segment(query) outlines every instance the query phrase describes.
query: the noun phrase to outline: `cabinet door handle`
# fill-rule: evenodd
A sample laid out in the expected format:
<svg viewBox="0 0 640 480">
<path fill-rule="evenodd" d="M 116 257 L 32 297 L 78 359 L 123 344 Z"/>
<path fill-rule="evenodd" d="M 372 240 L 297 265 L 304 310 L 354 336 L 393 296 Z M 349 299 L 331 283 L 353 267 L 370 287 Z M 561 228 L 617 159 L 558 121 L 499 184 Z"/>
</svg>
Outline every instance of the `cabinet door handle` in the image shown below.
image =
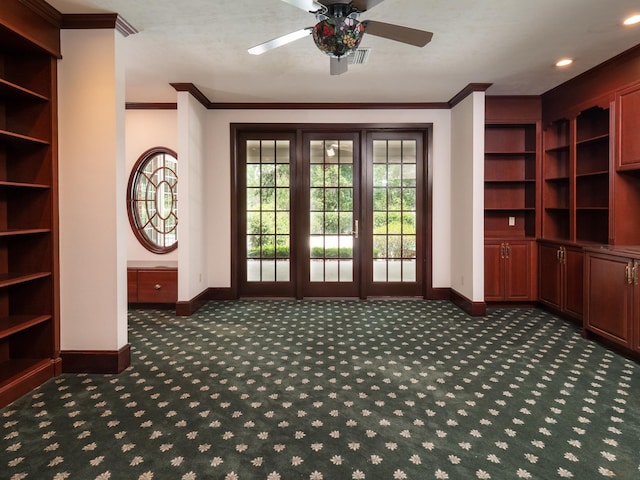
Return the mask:
<svg viewBox="0 0 640 480">
<path fill-rule="evenodd" d="M 500 258 L 503 259 L 505 258 L 505 248 L 504 243 L 501 243 L 500 250 Z"/>
<path fill-rule="evenodd" d="M 630 267 L 628 263 L 625 267 L 625 279 L 627 284 L 629 284 L 630 272 Z"/>
<path fill-rule="evenodd" d="M 638 262 L 634 260 L 633 265 L 632 271 L 633 277 L 633 284 L 637 286 L 638 284 Z"/>
<path fill-rule="evenodd" d="M 162 287 L 162 285 L 160 284 L 155 284 L 154 287 L 155 290 L 160 290 Z"/>
<path fill-rule="evenodd" d="M 509 259 L 510 257 L 510 246 L 507 242 L 505 245 L 505 258 Z"/>
<path fill-rule="evenodd" d="M 562 250 L 561 259 L 562 264 L 566 264 L 566 251 L 565 247 L 561 247 Z"/>
</svg>

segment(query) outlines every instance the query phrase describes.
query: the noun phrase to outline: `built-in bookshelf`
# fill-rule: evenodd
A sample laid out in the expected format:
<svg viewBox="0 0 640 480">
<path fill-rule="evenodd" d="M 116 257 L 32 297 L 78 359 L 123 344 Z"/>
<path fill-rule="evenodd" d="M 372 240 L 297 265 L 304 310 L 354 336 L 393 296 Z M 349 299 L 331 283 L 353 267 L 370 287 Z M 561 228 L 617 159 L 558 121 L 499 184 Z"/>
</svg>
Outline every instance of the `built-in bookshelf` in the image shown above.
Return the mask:
<svg viewBox="0 0 640 480">
<path fill-rule="evenodd" d="M 485 124 L 485 237 L 527 237 L 534 238 L 536 234 L 536 145 L 537 139 L 535 123 L 509 124 L 489 124 Z"/>
<path fill-rule="evenodd" d="M 549 239 L 560 240 L 570 240 L 570 173 L 569 120 L 562 119 L 554 122 L 545 128 L 543 137 L 544 143 L 544 158 L 542 168 L 542 201 L 543 205 L 542 236 Z"/>
<path fill-rule="evenodd" d="M 542 169 L 542 199 L 543 204 L 542 237 L 549 240 L 566 241 L 581 243 L 607 243 L 609 230 L 610 123 L 609 109 L 594 107 L 580 112 L 573 120 L 561 119 L 553 122 L 544 129 L 544 157 Z"/>
<path fill-rule="evenodd" d="M 60 372 L 58 276 L 56 132 L 56 58 L 52 53 L 15 32 L 5 22 L 0 27 L 0 408 Z M 28 22 L 30 12 L 13 0 L 7 7 L 11 15 L 15 13 L 21 22 Z"/>
<path fill-rule="evenodd" d="M 484 185 L 484 211 L 485 257 L 484 282 L 485 302 L 527 302 L 535 300 L 537 296 L 536 266 L 537 250 L 534 246 L 540 227 L 538 208 L 539 201 L 538 184 L 541 106 L 539 97 L 527 96 L 487 96 L 485 116 Z"/>
<path fill-rule="evenodd" d="M 575 240 L 580 243 L 584 242 L 607 243 L 609 230 L 609 187 L 610 145 L 609 132 L 610 128 L 609 109 L 594 107 L 580 113 L 576 119 L 576 127 L 575 208 L 576 215 L 575 228 Z"/>
</svg>

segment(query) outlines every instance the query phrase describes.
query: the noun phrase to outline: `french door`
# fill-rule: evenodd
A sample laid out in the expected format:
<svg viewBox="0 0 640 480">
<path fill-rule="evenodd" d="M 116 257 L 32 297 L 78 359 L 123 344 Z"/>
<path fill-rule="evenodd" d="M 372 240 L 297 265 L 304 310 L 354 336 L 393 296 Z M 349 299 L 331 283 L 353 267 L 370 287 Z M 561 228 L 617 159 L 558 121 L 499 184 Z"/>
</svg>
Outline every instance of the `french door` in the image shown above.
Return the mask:
<svg viewBox="0 0 640 480">
<path fill-rule="evenodd" d="M 424 266 L 426 257 L 426 218 L 424 136 L 418 132 L 373 132 L 368 133 L 366 142 L 369 154 L 366 160 L 366 177 L 364 220 L 366 231 L 363 248 L 366 259 L 363 271 L 367 295 L 372 296 L 424 296 L 425 274 Z"/>
<path fill-rule="evenodd" d="M 404 296 L 424 296 L 426 243 L 424 131 L 404 131 L 363 129 L 355 131 L 336 128 L 335 130 L 243 131 L 237 134 L 235 169 L 236 173 L 237 245 L 234 270 L 240 296 L 333 297 Z"/>
<path fill-rule="evenodd" d="M 360 146 L 359 135 L 355 133 L 324 133 L 305 133 L 303 137 L 301 209 L 299 235 L 299 278 L 301 282 L 302 296 L 333 296 L 350 297 L 359 296 L 360 248 L 360 161 Z"/>
</svg>

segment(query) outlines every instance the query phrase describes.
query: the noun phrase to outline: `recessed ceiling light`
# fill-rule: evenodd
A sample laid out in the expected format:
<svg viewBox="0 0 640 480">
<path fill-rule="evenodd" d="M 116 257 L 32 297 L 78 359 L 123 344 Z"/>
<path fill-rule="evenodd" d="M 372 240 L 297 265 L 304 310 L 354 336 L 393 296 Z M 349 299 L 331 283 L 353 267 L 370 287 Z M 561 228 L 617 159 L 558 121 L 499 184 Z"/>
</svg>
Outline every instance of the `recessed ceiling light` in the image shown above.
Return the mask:
<svg viewBox="0 0 640 480">
<path fill-rule="evenodd" d="M 640 23 L 640 14 L 634 14 L 634 15 L 627 17 L 623 22 L 624 25 L 632 25 Z"/>
<path fill-rule="evenodd" d="M 558 67 L 564 67 L 569 65 L 573 63 L 573 60 L 569 58 L 564 58 L 559 60 L 558 60 L 555 65 Z"/>
</svg>

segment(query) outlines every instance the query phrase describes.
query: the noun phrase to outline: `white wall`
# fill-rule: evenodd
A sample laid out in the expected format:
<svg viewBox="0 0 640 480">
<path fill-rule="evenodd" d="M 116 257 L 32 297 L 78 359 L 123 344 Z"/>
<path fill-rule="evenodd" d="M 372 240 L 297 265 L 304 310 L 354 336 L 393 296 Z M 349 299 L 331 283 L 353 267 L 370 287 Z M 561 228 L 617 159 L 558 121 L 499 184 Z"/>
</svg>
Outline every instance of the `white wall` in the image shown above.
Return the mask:
<svg viewBox="0 0 640 480">
<path fill-rule="evenodd" d="M 177 152 L 178 148 L 178 141 L 177 110 L 126 110 L 126 179 L 127 183 L 133 166 L 143 153 L 153 147 L 165 147 Z M 144 248 L 133 233 L 132 228 L 127 228 L 127 261 L 178 261 L 178 250 L 161 255 L 155 254 Z M 122 214 L 127 218 L 126 205 Z M 178 182 L 178 191 L 180 194 L 180 182 Z"/>
<path fill-rule="evenodd" d="M 451 287 L 468 299 L 474 302 L 484 302 L 484 199 L 484 92 L 474 92 L 452 109 L 451 176 L 452 180 L 451 195 Z"/>
<path fill-rule="evenodd" d="M 196 248 L 198 255 L 186 250 L 180 260 L 179 299 L 185 302 L 208 287 L 229 287 L 231 280 L 231 177 L 231 154 L 230 123 L 398 123 L 433 124 L 432 150 L 433 154 L 433 244 L 432 287 L 437 288 L 452 287 L 473 301 L 483 301 L 483 187 L 484 93 L 474 93 L 452 110 L 315 110 L 311 111 L 299 110 L 204 110 L 187 92 L 178 92 L 185 97 L 179 104 L 179 112 L 151 110 L 127 112 L 127 143 L 128 161 L 135 162 L 134 156 L 159 138 L 180 137 L 178 150 L 180 192 L 179 211 L 179 251 Z M 192 184 L 200 161 L 204 162 L 204 185 Z M 197 228 L 197 218 L 201 218 L 205 228 L 200 246 L 192 228 Z M 194 203 L 194 189 L 204 188 L 205 206 Z M 130 247 L 129 259 L 140 260 L 144 256 Z M 188 203 L 195 209 L 180 209 Z M 189 169 L 184 169 L 185 161 L 190 163 Z M 203 271 L 203 257 L 207 266 Z"/>
<path fill-rule="evenodd" d="M 115 351 L 127 344 L 126 261 L 126 232 L 129 227 L 125 211 L 126 189 L 125 150 L 124 70 L 122 63 L 123 38 L 114 30 L 62 30 L 61 38 L 63 60 L 59 61 L 58 80 L 59 115 L 59 178 L 61 313 L 61 350 L 92 350 Z"/>
<path fill-rule="evenodd" d="M 208 111 L 207 137 L 206 212 L 209 287 L 229 287 L 231 280 L 231 233 L 230 229 L 231 221 L 230 201 L 231 195 L 230 160 L 231 152 L 230 123 L 357 123 L 400 123 L 433 124 L 433 247 L 432 284 L 434 288 L 450 286 L 451 226 L 451 191 L 451 110 L 420 110 L 212 110 Z"/>
<path fill-rule="evenodd" d="M 205 232 L 208 225 L 212 223 L 212 210 L 216 209 L 217 205 L 205 204 L 206 190 L 216 188 L 215 185 L 205 184 L 205 171 L 210 155 L 206 148 L 206 137 L 211 134 L 206 129 L 207 111 L 189 92 L 178 92 L 178 179 L 179 183 L 178 218 L 178 237 L 179 241 L 178 254 L 178 301 L 189 301 L 204 291 L 208 286 L 207 257 L 211 252 L 211 243 L 205 239 Z M 225 228 L 221 225 L 216 225 L 221 230 Z"/>
</svg>

